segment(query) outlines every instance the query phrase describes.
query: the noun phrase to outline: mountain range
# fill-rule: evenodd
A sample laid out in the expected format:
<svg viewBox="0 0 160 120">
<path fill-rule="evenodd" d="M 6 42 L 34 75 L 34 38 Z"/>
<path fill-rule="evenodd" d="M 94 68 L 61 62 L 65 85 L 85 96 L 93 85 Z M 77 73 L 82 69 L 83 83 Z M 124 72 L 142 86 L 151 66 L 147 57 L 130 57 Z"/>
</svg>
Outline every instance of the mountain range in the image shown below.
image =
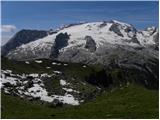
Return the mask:
<svg viewBox="0 0 160 120">
<path fill-rule="evenodd" d="M 28 61 L 36 59 L 48 59 L 57 60 L 63 62 L 81 63 L 90 65 L 94 65 L 96 64 L 101 65 L 105 68 L 112 68 L 116 67 L 128 69 L 134 69 L 144 73 L 143 78 L 142 82 L 148 86 L 158 87 L 158 72 L 159 56 L 158 58 L 159 50 L 159 32 L 158 28 L 154 27 L 149 27 L 145 30 L 138 30 L 132 25 L 114 20 L 110 21 L 94 22 L 90 22 L 75 24 L 71 24 L 63 26 L 55 30 L 44 31 L 40 30 L 22 30 L 15 34 L 13 38 L 7 43 L 2 47 L 2 55 L 10 59 L 21 61 Z"/>
<path fill-rule="evenodd" d="M 11 59 L 24 60 L 29 59 L 46 58 L 50 58 L 67 61 L 80 62 L 89 62 L 93 60 L 98 63 L 102 63 L 102 60 L 95 61 L 99 54 L 106 55 L 108 50 L 115 49 L 125 49 L 129 50 L 136 49 L 141 49 L 142 51 L 150 48 L 154 50 L 158 50 L 158 32 L 159 34 L 158 28 L 154 27 L 150 27 L 143 31 L 139 31 L 135 28 L 132 25 L 113 20 L 112 21 L 94 22 L 88 23 L 72 24 L 66 25 L 54 31 L 54 30 L 45 31 L 39 30 L 22 30 L 17 33 L 9 42 L 2 47 L 2 55 L 4 55 Z"/>
</svg>

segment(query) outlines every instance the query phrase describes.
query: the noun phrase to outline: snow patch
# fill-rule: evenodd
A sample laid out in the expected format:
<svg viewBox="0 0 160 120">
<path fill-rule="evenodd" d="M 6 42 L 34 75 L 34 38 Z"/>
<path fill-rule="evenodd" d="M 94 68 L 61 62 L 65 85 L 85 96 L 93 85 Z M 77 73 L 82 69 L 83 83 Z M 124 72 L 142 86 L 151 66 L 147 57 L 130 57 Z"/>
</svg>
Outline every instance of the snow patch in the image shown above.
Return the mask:
<svg viewBox="0 0 160 120">
<path fill-rule="evenodd" d="M 28 76 L 33 77 L 35 78 L 39 76 L 39 74 L 35 73 L 31 73 L 33 74 L 29 74 Z"/>
<path fill-rule="evenodd" d="M 67 66 L 69 64 L 64 64 L 62 65 Z"/>
<path fill-rule="evenodd" d="M 84 68 L 86 68 L 86 65 L 81 66 Z"/>
<path fill-rule="evenodd" d="M 61 88 L 64 90 L 68 92 L 70 92 L 81 93 L 79 91 L 71 89 L 72 88 Z"/>
<path fill-rule="evenodd" d="M 36 63 L 42 63 L 44 61 L 39 60 L 35 60 Z"/>
<path fill-rule="evenodd" d="M 57 74 L 62 74 L 62 72 L 60 71 L 52 71 Z"/>
<path fill-rule="evenodd" d="M 31 64 L 27 61 L 25 61 L 26 64 Z"/>
<path fill-rule="evenodd" d="M 64 86 L 68 84 L 67 83 L 66 81 L 61 79 L 60 81 L 60 85 Z"/>
<path fill-rule="evenodd" d="M 4 72 L 8 73 L 12 73 L 12 70 L 7 70 Z"/>
<path fill-rule="evenodd" d="M 56 62 L 52 62 L 52 65 L 56 65 L 57 63 Z"/>
</svg>

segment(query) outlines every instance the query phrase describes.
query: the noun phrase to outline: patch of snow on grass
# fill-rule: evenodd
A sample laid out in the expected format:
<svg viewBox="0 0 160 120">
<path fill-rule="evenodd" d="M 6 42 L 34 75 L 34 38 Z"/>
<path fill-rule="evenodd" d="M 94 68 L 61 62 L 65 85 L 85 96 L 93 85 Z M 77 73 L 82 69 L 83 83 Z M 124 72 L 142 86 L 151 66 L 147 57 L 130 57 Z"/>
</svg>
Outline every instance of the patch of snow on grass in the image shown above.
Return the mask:
<svg viewBox="0 0 160 120">
<path fill-rule="evenodd" d="M 61 79 L 60 81 L 60 85 L 64 86 L 68 84 L 67 83 L 66 81 Z"/>
<path fill-rule="evenodd" d="M 25 61 L 26 64 L 31 64 L 27 61 Z"/>
<path fill-rule="evenodd" d="M 54 95 L 54 98 L 60 100 L 58 101 L 62 101 L 62 103 L 67 104 L 75 105 L 79 105 L 79 101 L 74 98 L 71 94 L 65 94 L 64 96 Z"/>
<path fill-rule="evenodd" d="M 79 91 L 74 90 L 70 88 L 61 88 L 67 92 L 71 92 L 80 93 Z"/>
<path fill-rule="evenodd" d="M 2 84 L 6 83 L 10 83 L 12 85 L 16 85 L 16 80 L 18 79 L 13 77 L 7 76 L 6 75 L 2 73 L 2 70 L 1 73 L 1 78 L 0 79 L 1 87 L 5 86 Z"/>
<path fill-rule="evenodd" d="M 46 67 L 46 69 L 50 69 L 52 67 Z"/>
<path fill-rule="evenodd" d="M 35 60 L 36 63 L 42 63 L 44 61 L 39 60 Z"/>
<path fill-rule="evenodd" d="M 10 73 L 8 77 L 8 72 L 10 72 L 11 71 L 7 71 L 1 70 L 1 74 L 0 85 L 3 89 L 4 87 L 3 91 L 8 94 L 12 94 L 12 93 L 17 95 L 22 98 L 31 99 L 35 98 L 35 100 L 39 100 L 37 99 L 47 102 L 52 102 L 55 100 L 53 99 L 58 99 L 60 101 L 64 104 L 77 105 L 79 105 L 79 101 L 75 98 L 74 97 L 73 95 L 65 93 L 65 95 L 64 96 L 60 95 L 50 95 L 49 97 L 47 90 L 43 87 L 45 86 L 43 82 L 40 78 L 44 76 L 44 77 L 48 77 L 50 76 L 46 73 L 40 74 L 35 73 L 31 74 L 22 74 L 24 75 L 12 74 Z M 66 88 L 62 88 L 67 92 L 78 92 L 75 90 Z M 70 85 L 64 80 L 60 80 L 60 84 L 63 85 Z M 26 79 L 28 76 L 32 76 L 33 77 L 32 81 Z M 17 93 L 14 93 L 14 91 L 11 91 L 12 89 L 13 86 L 16 89 L 17 89 Z M 3 83 L 10 83 L 12 86 L 8 86 L 8 87 Z M 60 71 L 56 71 L 56 73 L 61 73 Z M 28 84 L 29 83 L 32 85 L 28 86 Z M 24 79 L 26 80 L 21 80 Z"/>
<path fill-rule="evenodd" d="M 64 64 L 62 65 L 67 66 L 69 64 Z"/>
<path fill-rule="evenodd" d="M 86 68 L 85 64 L 84 66 L 83 64 L 83 68 Z"/>
<path fill-rule="evenodd" d="M 76 99 L 70 94 L 66 94 L 66 95 L 62 97 L 64 101 L 63 102 L 63 103 L 75 105 L 79 105 L 79 101 L 78 100 L 74 100 Z"/>
<path fill-rule="evenodd" d="M 57 74 L 61 74 L 63 72 L 59 71 L 52 71 Z"/>
<path fill-rule="evenodd" d="M 34 86 L 28 89 L 28 91 L 29 93 L 26 92 L 26 94 L 31 96 L 34 97 L 40 97 L 40 101 L 41 100 L 48 102 L 52 102 L 53 100 L 53 98 L 48 96 L 48 94 L 46 90 L 47 89 L 42 88 L 40 85 L 36 84 L 34 84 Z"/>
<path fill-rule="evenodd" d="M 57 63 L 56 62 L 52 62 L 52 65 L 56 65 Z"/>
<path fill-rule="evenodd" d="M 6 73 L 12 73 L 12 70 L 6 70 Z"/>
<path fill-rule="evenodd" d="M 68 92 L 73 92 L 73 89 L 69 88 L 61 88 L 64 90 Z"/>
<path fill-rule="evenodd" d="M 46 74 L 48 73 L 44 73 L 39 75 L 42 77 L 51 77 L 51 75 Z"/>
<path fill-rule="evenodd" d="M 37 73 L 33 73 L 28 75 L 28 76 L 34 77 L 35 78 L 39 76 Z"/>
</svg>

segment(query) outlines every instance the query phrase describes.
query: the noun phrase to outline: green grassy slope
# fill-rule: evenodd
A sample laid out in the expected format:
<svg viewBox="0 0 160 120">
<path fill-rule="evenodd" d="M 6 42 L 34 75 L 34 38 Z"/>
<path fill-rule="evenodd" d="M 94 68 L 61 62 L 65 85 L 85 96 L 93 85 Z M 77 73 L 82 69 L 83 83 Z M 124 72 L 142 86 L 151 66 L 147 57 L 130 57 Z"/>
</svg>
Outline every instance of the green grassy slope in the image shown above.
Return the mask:
<svg viewBox="0 0 160 120">
<path fill-rule="evenodd" d="M 25 101 L 17 97 L 10 96 L 2 94 L 2 118 L 157 118 L 158 120 L 158 108 L 159 110 L 158 104 L 159 100 L 158 99 L 158 91 L 154 90 L 149 90 L 137 85 L 129 85 L 129 86 L 122 89 L 117 89 L 110 93 L 105 92 L 94 100 L 83 104 L 79 106 L 75 106 L 53 107 L 45 105 L 41 105 L 38 103 Z"/>
</svg>

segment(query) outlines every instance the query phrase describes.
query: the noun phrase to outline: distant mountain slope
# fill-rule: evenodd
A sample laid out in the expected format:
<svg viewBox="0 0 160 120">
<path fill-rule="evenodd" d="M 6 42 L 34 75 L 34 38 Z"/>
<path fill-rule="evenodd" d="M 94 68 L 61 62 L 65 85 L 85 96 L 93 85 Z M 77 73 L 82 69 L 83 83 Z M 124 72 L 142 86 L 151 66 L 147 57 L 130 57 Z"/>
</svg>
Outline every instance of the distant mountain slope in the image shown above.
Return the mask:
<svg viewBox="0 0 160 120">
<path fill-rule="evenodd" d="M 13 36 L 8 43 L 5 44 L 2 48 L 2 55 L 5 55 L 12 50 L 16 49 L 16 47 L 18 47 L 24 44 L 26 44 L 32 41 L 34 41 L 40 38 L 47 36 L 47 31 L 37 30 L 22 30 L 20 31 Z"/>
</svg>

